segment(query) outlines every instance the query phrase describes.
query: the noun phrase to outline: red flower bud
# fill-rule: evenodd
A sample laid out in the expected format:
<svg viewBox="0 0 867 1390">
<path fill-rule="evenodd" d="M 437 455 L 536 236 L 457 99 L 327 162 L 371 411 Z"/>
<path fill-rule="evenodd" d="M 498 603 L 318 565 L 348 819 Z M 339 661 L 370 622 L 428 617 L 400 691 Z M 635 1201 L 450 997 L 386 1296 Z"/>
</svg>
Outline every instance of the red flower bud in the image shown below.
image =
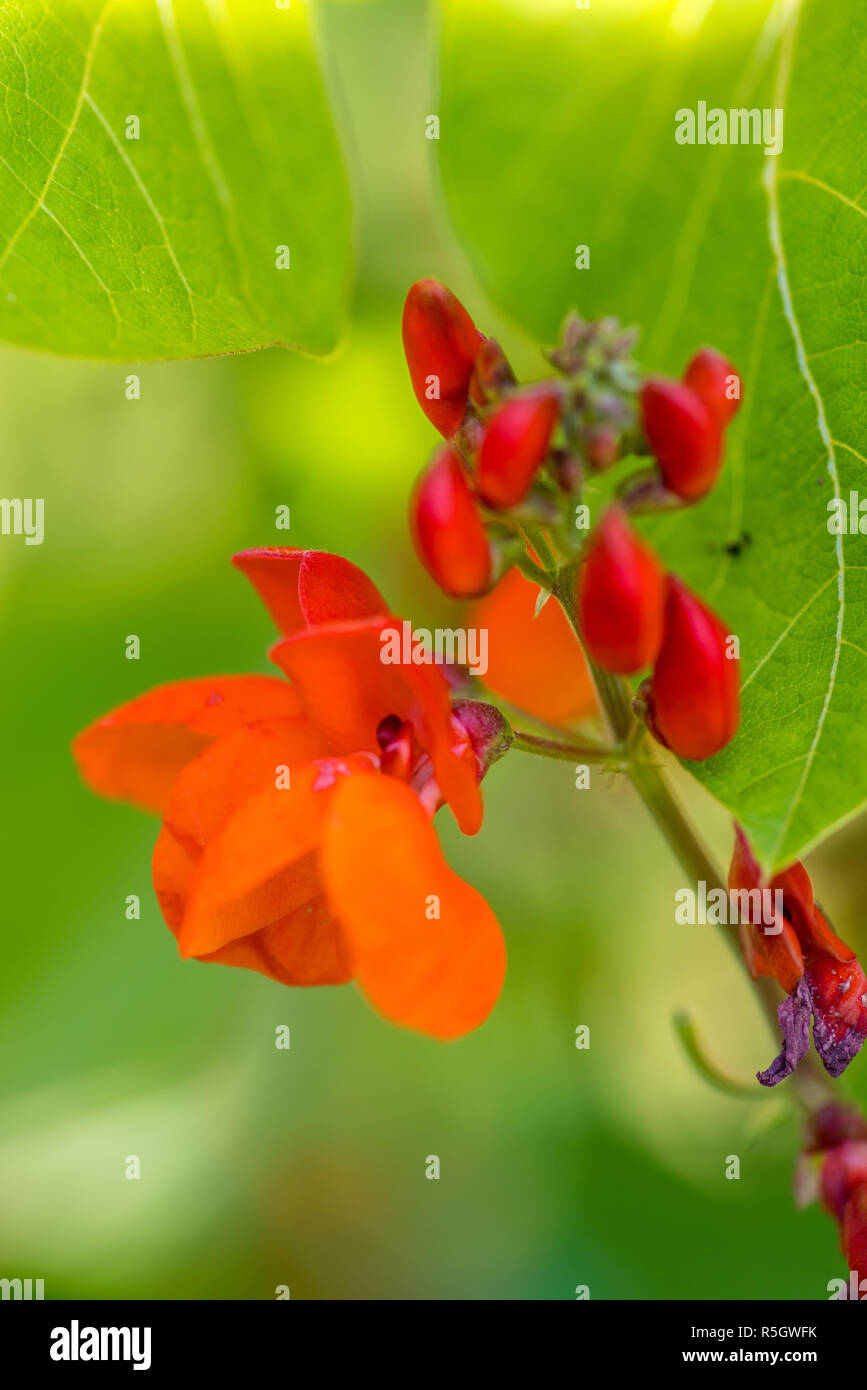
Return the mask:
<svg viewBox="0 0 867 1390">
<path fill-rule="evenodd" d="M 578 589 L 579 618 L 584 640 L 590 655 L 599 665 L 610 671 L 622 674 L 634 672 L 654 661 L 662 644 L 666 593 L 665 576 L 654 554 L 632 531 L 620 509 L 612 505 L 606 512 L 590 541 L 588 557 L 582 569 Z"/>
<path fill-rule="evenodd" d="M 686 501 L 695 501 L 709 491 L 718 476 L 722 459 L 722 440 L 720 427 L 706 405 L 691 387 L 663 378 L 651 378 L 644 385 L 641 401 L 644 429 L 651 448 L 658 461 L 664 482 L 669 490 Z"/>
<path fill-rule="evenodd" d="M 410 523 L 416 551 L 428 572 L 444 592 L 454 597 L 470 597 L 486 592 L 491 580 L 491 553 L 483 522 L 472 495 L 459 456 L 448 446 L 439 451 L 417 484 L 410 503 Z"/>
<path fill-rule="evenodd" d="M 535 473 L 545 459 L 560 410 L 559 393 L 549 390 L 542 390 L 511 398 L 498 407 L 488 422 L 479 452 L 477 481 L 478 491 L 487 504 L 498 509 L 507 509 L 516 505 L 525 497 Z"/>
<path fill-rule="evenodd" d="M 517 385 L 514 373 L 500 345 L 492 338 L 484 339 L 477 354 L 469 388 L 470 399 L 479 406 L 484 406 L 491 397 L 495 397 Z"/>
<path fill-rule="evenodd" d="M 867 1140 L 867 1122 L 854 1106 L 835 1102 L 830 1102 L 810 1116 L 807 1122 L 807 1135 L 806 1152 L 814 1153 L 840 1145 L 849 1140 Z"/>
<path fill-rule="evenodd" d="M 849 1269 L 858 1273 L 862 1278 L 867 1267 L 867 1183 L 856 1189 L 847 1203 L 843 1225 L 842 1242 Z"/>
<path fill-rule="evenodd" d="M 738 721 L 739 661 L 726 655 L 728 632 L 718 617 L 702 604 L 677 578 L 669 576 L 663 642 L 651 677 L 653 721 L 662 736 L 662 741 L 681 757 L 694 760 L 706 759 L 721 749 L 734 737 Z"/>
<path fill-rule="evenodd" d="M 684 373 L 683 382 L 699 396 L 715 419 L 720 429 L 724 429 L 740 408 L 741 381 L 739 376 L 729 361 L 711 347 L 704 347 L 692 358 Z"/>
<path fill-rule="evenodd" d="M 454 435 L 460 426 L 466 411 L 470 381 L 482 338 L 462 304 L 444 285 L 432 278 L 413 283 L 405 301 L 402 324 L 404 350 L 414 391 L 421 407 L 428 419 L 446 438 Z"/>
<path fill-rule="evenodd" d="M 849 1139 L 832 1149 L 823 1158 L 820 1180 L 822 1201 L 828 1211 L 841 1220 L 849 1199 L 858 1186 L 867 1185 L 867 1142 Z"/>
<path fill-rule="evenodd" d="M 455 701 L 452 707 L 453 717 L 466 733 L 478 761 L 480 777 L 509 750 L 514 740 L 514 734 L 508 720 L 496 706 L 474 700 L 465 699 Z"/>
</svg>

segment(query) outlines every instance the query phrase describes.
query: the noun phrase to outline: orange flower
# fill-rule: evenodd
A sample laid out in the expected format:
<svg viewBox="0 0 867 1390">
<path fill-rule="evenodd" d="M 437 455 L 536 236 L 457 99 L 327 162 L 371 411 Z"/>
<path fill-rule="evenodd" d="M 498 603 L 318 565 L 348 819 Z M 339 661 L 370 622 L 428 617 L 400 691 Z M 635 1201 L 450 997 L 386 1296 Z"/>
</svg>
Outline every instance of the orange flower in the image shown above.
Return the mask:
<svg viewBox="0 0 867 1390">
<path fill-rule="evenodd" d="M 468 626 L 488 631 L 488 669 L 483 682 L 490 690 L 523 711 L 551 725 L 568 726 L 596 712 L 596 701 L 591 678 L 579 645 L 558 603 L 550 598 L 536 616 L 537 587 L 516 568 L 510 568 L 489 594 L 473 605 L 467 617 Z"/>
<path fill-rule="evenodd" d="M 267 676 L 203 678 L 160 687 L 106 715 L 76 737 L 73 751 L 83 778 L 94 790 L 164 816 L 153 857 L 153 882 L 164 917 L 184 956 L 254 969 L 288 985 L 336 984 L 355 978 L 373 1006 L 392 1021 L 441 1038 L 460 1036 L 484 1021 L 498 997 L 505 970 L 505 949 L 496 919 L 484 898 L 449 870 L 429 818 L 446 800 L 466 834 L 478 831 L 482 810 L 479 782 L 504 726 L 495 711 L 463 717 L 451 704 L 448 684 L 437 665 L 384 665 L 380 633 L 399 624 L 370 580 L 347 560 L 322 552 L 263 548 L 236 555 L 234 562 L 254 584 L 283 635 L 271 655 L 293 683 Z"/>
</svg>

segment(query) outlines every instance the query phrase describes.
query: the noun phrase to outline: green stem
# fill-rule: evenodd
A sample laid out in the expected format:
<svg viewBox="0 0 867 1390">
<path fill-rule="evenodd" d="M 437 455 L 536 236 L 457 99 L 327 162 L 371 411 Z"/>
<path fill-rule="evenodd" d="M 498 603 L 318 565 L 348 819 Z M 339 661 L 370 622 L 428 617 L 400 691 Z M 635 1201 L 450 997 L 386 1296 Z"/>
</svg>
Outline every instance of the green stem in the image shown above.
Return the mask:
<svg viewBox="0 0 867 1390">
<path fill-rule="evenodd" d="M 548 739 L 513 728 L 514 738 L 511 748 L 543 756 L 568 761 L 576 761 L 588 763 L 606 763 L 617 757 L 617 750 L 593 744 L 581 745 L 565 740 Z"/>
<path fill-rule="evenodd" d="M 629 771 L 635 787 L 688 876 L 696 881 L 704 880 L 710 889 L 724 888 L 720 875 L 671 793 L 657 765 L 641 749 L 632 760 Z"/>
<path fill-rule="evenodd" d="M 631 707 L 629 688 L 623 680 L 599 669 L 584 652 L 601 708 L 605 715 L 633 785 L 659 827 L 672 850 L 692 881 L 705 881 L 708 887 L 727 890 L 715 866 L 672 795 L 657 764 L 646 754 L 644 738 L 636 737 L 638 731 Z M 793 1078 L 793 1086 L 803 1107 L 810 1113 L 836 1098 L 834 1092 L 811 1056 L 804 1060 Z M 570 562 L 558 572 L 552 590 L 584 651 L 574 596 L 580 560 Z M 769 979 L 760 979 L 756 984 L 762 1007 L 774 1037 L 779 1035 L 776 988 Z M 745 970 L 737 932 L 723 931 L 724 939 Z"/>
<path fill-rule="evenodd" d="M 697 882 L 704 881 L 709 891 L 721 890 L 727 894 L 727 889 L 715 865 L 690 825 L 670 790 L 657 764 L 639 747 L 629 764 L 629 774 L 635 788 L 690 880 Z M 778 1020 L 772 994 L 762 989 L 762 1003 L 770 1024 L 774 1032 L 778 1031 Z M 723 931 L 724 939 L 739 961 L 743 965 L 737 932 Z"/>
<path fill-rule="evenodd" d="M 554 593 L 555 576 L 537 564 L 525 553 L 515 558 L 516 567 L 529 579 L 550 594 Z"/>
</svg>

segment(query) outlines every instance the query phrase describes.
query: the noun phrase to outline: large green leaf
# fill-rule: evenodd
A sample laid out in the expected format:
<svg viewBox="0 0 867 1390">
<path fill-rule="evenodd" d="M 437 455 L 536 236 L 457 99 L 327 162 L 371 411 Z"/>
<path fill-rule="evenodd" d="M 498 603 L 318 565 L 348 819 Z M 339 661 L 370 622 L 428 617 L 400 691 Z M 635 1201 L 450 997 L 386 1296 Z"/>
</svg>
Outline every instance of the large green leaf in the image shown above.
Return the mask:
<svg viewBox="0 0 867 1390">
<path fill-rule="evenodd" d="M 246 0 L 21 0 L 0 9 L 0 338 L 77 357 L 176 358 L 248 350 L 274 343 L 325 352 L 334 345 L 350 259 L 350 215 L 345 177 L 314 50 L 306 0 L 292 0 L 290 9 Z M 288 268 L 278 268 L 278 247 L 288 247 Z"/>
<path fill-rule="evenodd" d="M 861 709 L 867 682 L 867 549 L 862 536 L 829 534 L 827 503 L 860 487 L 867 498 L 865 384 L 867 233 L 864 172 L 867 32 L 858 0 L 778 5 L 753 0 L 597 5 L 586 11 L 477 0 L 450 0 L 444 34 L 441 163 L 444 186 L 455 223 L 487 286 L 520 321 L 550 341 L 566 308 L 576 303 L 586 315 L 613 313 L 642 326 L 641 358 L 647 369 L 679 372 L 695 348 L 708 340 L 732 356 L 744 376 L 744 404 L 729 434 L 726 467 L 716 492 L 700 506 L 658 522 L 650 529 L 667 562 L 714 604 L 741 639 L 744 685 L 741 730 L 725 753 L 692 770 L 743 822 L 766 864 L 781 865 L 803 852 L 867 802 L 867 722 Z M 674 112 L 701 102 L 724 108 L 785 108 L 782 155 L 768 156 L 761 145 L 678 145 Z M 590 245 L 591 269 L 575 270 L 577 244 Z"/>
</svg>

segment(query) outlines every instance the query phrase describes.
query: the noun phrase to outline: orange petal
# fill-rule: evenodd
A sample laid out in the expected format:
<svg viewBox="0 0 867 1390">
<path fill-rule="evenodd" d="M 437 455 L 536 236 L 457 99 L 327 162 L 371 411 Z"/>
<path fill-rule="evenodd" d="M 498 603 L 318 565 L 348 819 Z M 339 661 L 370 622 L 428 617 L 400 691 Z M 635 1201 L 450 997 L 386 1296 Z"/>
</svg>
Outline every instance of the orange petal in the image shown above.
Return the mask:
<svg viewBox="0 0 867 1390">
<path fill-rule="evenodd" d="M 232 562 L 254 585 L 279 630 L 288 635 L 304 627 L 334 621 L 349 621 L 387 612 L 387 606 L 376 588 L 362 570 L 344 558 L 325 552 L 285 548 L 253 548 L 235 555 Z"/>
<path fill-rule="evenodd" d="M 403 783 L 380 776 L 346 779 L 339 784 L 330 806 L 321 854 L 326 893 L 349 941 L 361 988 L 375 1008 L 396 1023 L 441 1038 L 453 1038 L 468 1032 L 485 1021 L 499 995 L 505 972 L 505 947 L 495 916 L 481 895 L 452 871 L 443 858 L 435 832 L 413 791 Z"/>
<path fill-rule="evenodd" d="M 339 924 L 333 916 L 324 895 L 320 894 L 271 926 L 229 943 L 213 953 L 201 956 L 200 960 L 256 970 L 283 984 L 300 986 L 345 983 L 353 978 L 354 970 L 351 954 Z M 153 854 L 153 876 L 155 889 L 165 921 L 177 937 L 195 875 L 196 863 L 168 828 L 162 827 Z"/>
<path fill-rule="evenodd" d="M 377 618 L 353 623 L 336 623 L 299 632 L 276 643 L 268 654 L 293 682 L 304 712 L 324 732 L 335 753 L 377 749 L 376 730 L 383 717 L 392 712 L 406 718 L 409 694 L 401 666 L 382 663 L 380 633 L 391 624 L 399 625 L 399 619 Z"/>
<path fill-rule="evenodd" d="M 277 787 L 278 769 L 289 768 L 290 785 L 292 768 L 326 756 L 329 751 L 324 736 L 300 714 L 289 718 L 266 720 L 237 729 L 217 740 L 184 767 L 174 786 L 165 812 L 165 825 L 197 859 L 206 844 L 214 837 L 245 799 Z"/>
<path fill-rule="evenodd" d="M 271 658 L 290 676 L 306 714 L 326 733 L 334 753 L 376 749 L 376 726 L 390 713 L 412 722 L 419 742 L 430 755 L 441 794 L 448 800 L 464 833 L 475 833 L 480 825 L 482 808 L 478 769 L 469 739 L 452 716 L 449 687 L 441 670 L 434 664 L 420 666 L 384 663 L 381 635 L 386 629 L 401 631 L 402 619 L 390 615 L 355 623 L 335 623 L 301 632 L 274 645 Z"/>
<path fill-rule="evenodd" d="M 283 759 L 290 767 L 298 759 L 316 756 L 316 746 L 304 756 L 305 749 L 322 739 L 300 718 L 269 721 L 227 734 L 184 768 L 172 791 L 167 816 L 154 849 L 152 869 L 155 890 L 167 925 L 178 936 L 205 844 L 216 835 L 244 799 L 275 785 L 275 768 Z M 352 957 L 322 893 L 273 924 L 198 958 L 259 971 L 286 985 L 343 984 L 353 977 Z"/>
<path fill-rule="evenodd" d="M 73 753 L 83 778 L 92 789 L 109 798 L 129 801 L 145 810 L 162 812 L 180 770 L 216 737 L 255 719 L 298 715 L 299 701 L 285 682 L 270 676 L 226 676 L 194 679 L 160 686 L 121 706 L 89 726 L 73 741 Z"/>
<path fill-rule="evenodd" d="M 180 843 L 171 831 L 164 824 L 157 838 L 152 857 L 152 878 L 155 891 L 165 923 L 177 935 L 185 912 L 195 873 L 197 861 Z"/>
<path fill-rule="evenodd" d="M 321 735 L 300 715 L 284 719 L 266 720 L 237 729 L 216 740 L 183 767 L 172 788 L 152 862 L 153 884 L 166 922 L 174 932 L 179 929 L 187 904 L 194 874 L 204 848 L 246 798 L 276 786 L 277 768 L 289 767 L 291 781 L 291 765 L 305 763 L 328 752 Z"/>
<path fill-rule="evenodd" d="M 283 984 L 295 986 L 308 986 L 346 983 L 354 977 L 353 959 L 344 935 L 324 896 L 320 894 L 279 921 L 249 936 L 231 942 L 212 954 L 200 957 L 203 961 L 219 963 L 256 970 Z"/>
<path fill-rule="evenodd" d="M 289 788 L 271 787 L 244 801 L 206 847 L 198 865 L 178 938 L 182 956 L 209 956 L 230 942 L 276 924 L 319 895 L 322 889 L 316 852 L 333 790 L 341 777 L 373 772 L 371 760 L 362 758 L 324 759 L 291 769 Z"/>
<path fill-rule="evenodd" d="M 480 769 L 469 736 L 452 713 L 450 690 L 441 670 L 434 665 L 403 667 L 409 685 L 418 700 L 411 713 L 418 739 L 431 758 L 435 777 L 442 797 L 451 808 L 462 832 L 468 835 L 476 834 L 482 825 L 483 803 L 480 782 Z"/>
<path fill-rule="evenodd" d="M 539 589 L 512 567 L 488 595 L 475 604 L 466 616 L 467 626 L 488 630 L 488 669 L 483 681 L 489 689 L 510 703 L 545 722 L 556 725 L 569 725 L 595 712 L 596 704 L 591 679 L 579 645 L 555 599 L 548 599 L 538 616 L 534 615 Z"/>
</svg>

